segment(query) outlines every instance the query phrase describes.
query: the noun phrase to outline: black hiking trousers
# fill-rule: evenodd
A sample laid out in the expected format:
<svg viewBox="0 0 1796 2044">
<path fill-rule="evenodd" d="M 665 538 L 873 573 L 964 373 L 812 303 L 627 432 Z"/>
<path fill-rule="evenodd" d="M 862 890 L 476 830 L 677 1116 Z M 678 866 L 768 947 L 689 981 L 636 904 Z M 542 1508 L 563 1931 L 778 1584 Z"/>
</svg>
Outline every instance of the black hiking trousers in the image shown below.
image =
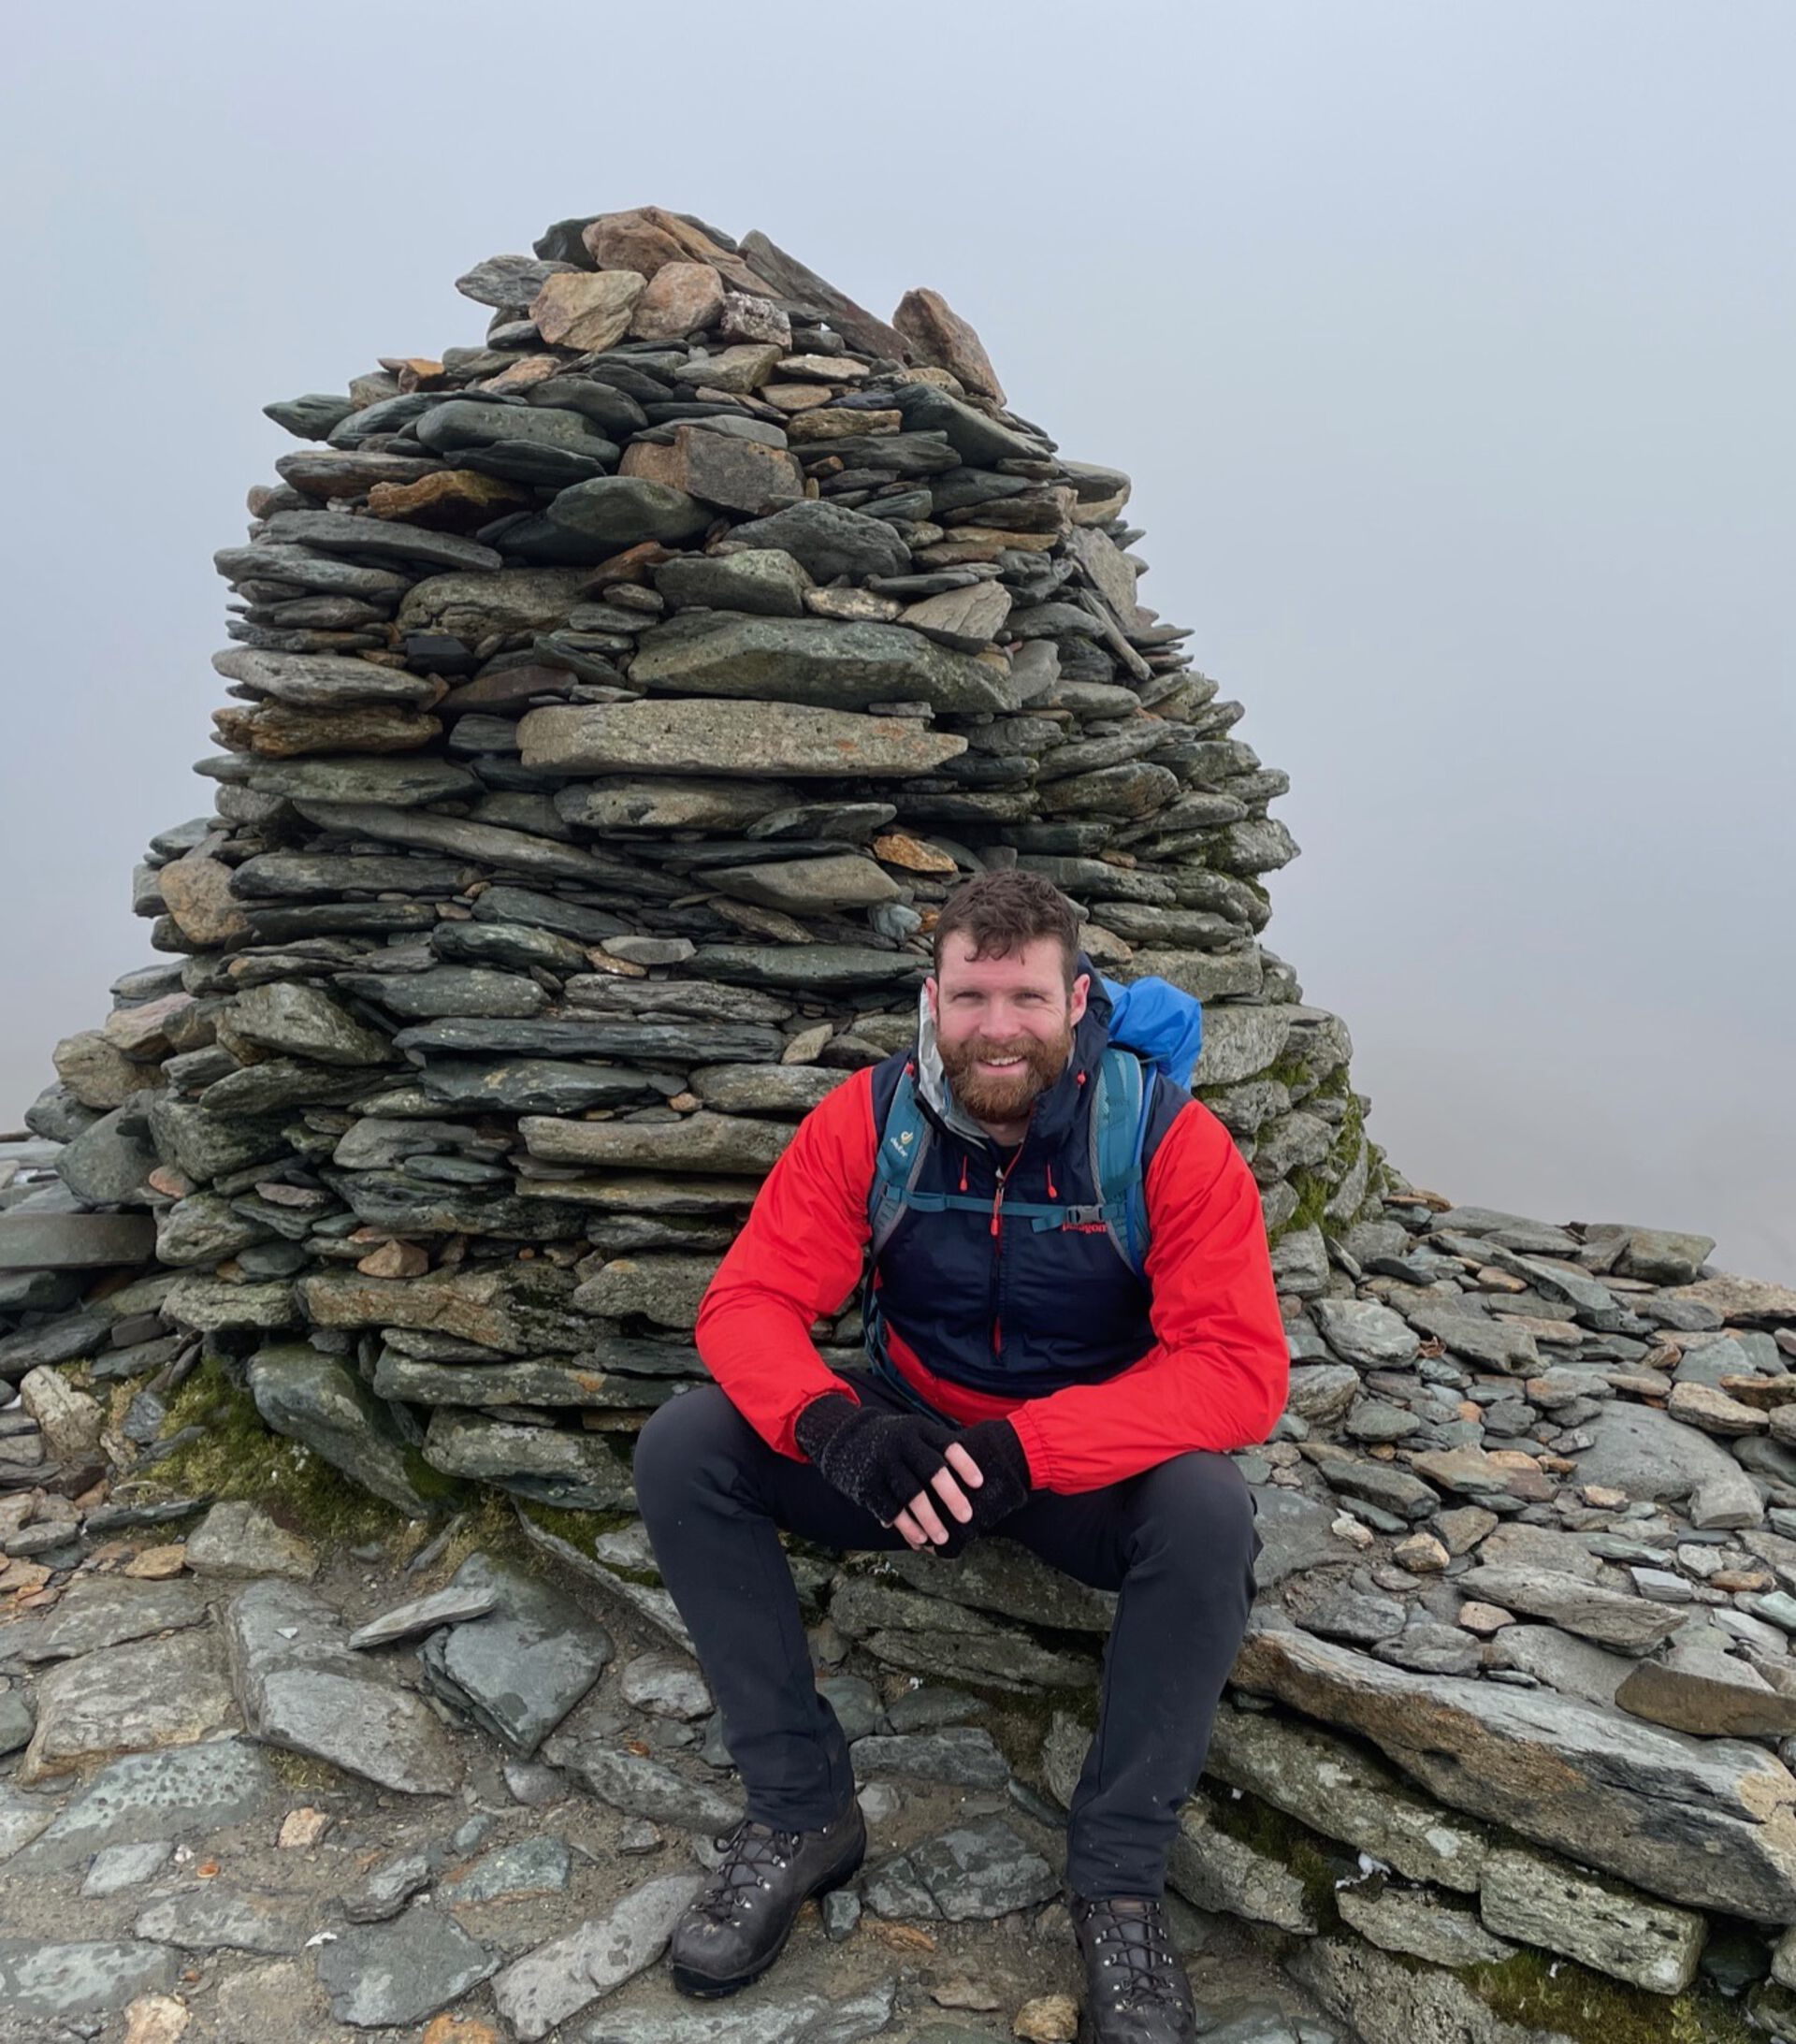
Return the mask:
<svg viewBox="0 0 1796 2044">
<path fill-rule="evenodd" d="M 1180 1807 L 1201 1774 L 1217 1703 L 1247 1624 L 1259 1544 L 1250 1491 L 1235 1465 L 1223 1454 L 1189 1452 L 1107 1487 L 1070 1495 L 1039 1490 L 998 1529 L 1082 1584 L 1121 1593 L 1103 1658 L 1100 1718 L 1070 1808 L 1066 1877 L 1081 1897 L 1161 1896 Z M 692 1637 L 702 1668 L 721 1710 L 724 1736 L 746 1788 L 747 1815 L 778 1829 L 814 1830 L 834 1819 L 856 1791 L 847 1741 L 835 1712 L 818 1689 L 794 1582 L 775 1529 L 840 1552 L 905 1548 L 903 1535 L 834 1489 L 813 1466 L 769 1448 L 716 1383 L 678 1394 L 654 1413 L 639 1436 L 634 1467 L 639 1506 L 664 1581 Z M 890 1411 L 915 1409 L 870 1369 L 845 1372 L 865 1403 Z"/>
</svg>

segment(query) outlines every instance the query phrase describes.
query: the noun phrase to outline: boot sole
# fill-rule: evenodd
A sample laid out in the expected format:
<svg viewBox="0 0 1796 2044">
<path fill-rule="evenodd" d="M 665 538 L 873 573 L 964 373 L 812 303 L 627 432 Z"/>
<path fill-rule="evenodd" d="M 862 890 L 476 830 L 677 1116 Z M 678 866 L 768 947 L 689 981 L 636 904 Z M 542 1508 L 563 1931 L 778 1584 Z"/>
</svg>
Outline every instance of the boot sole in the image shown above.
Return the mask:
<svg viewBox="0 0 1796 2044">
<path fill-rule="evenodd" d="M 783 1953 L 805 1901 L 821 1898 L 850 1882 L 864 1863 L 866 1843 L 864 1839 L 852 1863 L 836 1871 L 805 1893 L 772 1951 L 750 1970 L 726 1979 L 699 1974 L 671 1962 L 670 1972 L 674 1988 L 686 1997 L 701 2000 L 721 1999 L 743 1990 L 767 1972 Z"/>
</svg>

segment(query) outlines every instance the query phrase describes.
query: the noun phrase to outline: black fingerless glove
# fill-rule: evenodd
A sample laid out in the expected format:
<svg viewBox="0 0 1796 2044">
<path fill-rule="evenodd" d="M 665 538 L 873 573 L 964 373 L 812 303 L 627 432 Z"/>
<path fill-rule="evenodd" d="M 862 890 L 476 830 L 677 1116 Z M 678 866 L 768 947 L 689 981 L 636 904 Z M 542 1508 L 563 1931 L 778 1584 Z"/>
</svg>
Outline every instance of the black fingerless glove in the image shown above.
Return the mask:
<svg viewBox="0 0 1796 2044">
<path fill-rule="evenodd" d="M 1014 1428 L 1007 1419 L 992 1419 L 963 1429 L 955 1437 L 979 1468 L 983 1482 L 977 1486 L 962 1479 L 960 1486 L 974 1510 L 971 1521 L 962 1523 L 943 1510 L 942 1515 L 950 1540 L 936 1551 L 950 1558 L 961 1552 L 973 1540 L 992 1531 L 1027 1502 L 1033 1487 L 1027 1457 Z"/>
<path fill-rule="evenodd" d="M 882 1525 L 891 1525 L 944 1466 L 946 1447 L 958 1436 L 953 1427 L 919 1413 L 892 1413 L 862 1406 L 844 1393 L 820 1395 L 802 1411 L 794 1425 L 794 1438 L 801 1450 L 835 1488 L 871 1512 Z M 937 1495 L 932 1494 L 939 1512 L 947 1515 Z"/>
</svg>

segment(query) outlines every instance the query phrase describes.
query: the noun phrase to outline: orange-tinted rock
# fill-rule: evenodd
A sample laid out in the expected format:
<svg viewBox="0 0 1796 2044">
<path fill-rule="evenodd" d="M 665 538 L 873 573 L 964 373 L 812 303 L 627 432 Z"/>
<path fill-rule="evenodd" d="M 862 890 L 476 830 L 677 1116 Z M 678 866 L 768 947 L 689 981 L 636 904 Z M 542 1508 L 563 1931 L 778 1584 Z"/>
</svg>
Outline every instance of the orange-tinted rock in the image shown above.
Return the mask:
<svg viewBox="0 0 1796 2044">
<path fill-rule="evenodd" d="M 906 338 L 918 361 L 951 372 L 966 389 L 1005 403 L 1005 393 L 988 355 L 975 329 L 952 312 L 943 297 L 932 289 L 920 288 L 907 292 L 894 313 L 893 326 Z"/>
<path fill-rule="evenodd" d="M 794 444 L 859 436 L 896 433 L 902 428 L 903 415 L 899 411 L 866 411 L 835 407 L 801 411 L 786 429 Z"/>
<path fill-rule="evenodd" d="M 561 372 L 567 367 L 563 358 L 553 355 L 535 355 L 523 357 L 495 376 L 478 382 L 470 387 L 488 391 L 505 393 L 527 389 Z"/>
<path fill-rule="evenodd" d="M 632 314 L 645 286 L 645 278 L 632 269 L 609 269 L 596 274 L 577 273 L 549 277 L 530 306 L 530 316 L 545 341 L 594 353 L 608 349 L 628 333 Z"/>
<path fill-rule="evenodd" d="M 716 269 L 731 288 L 752 293 L 765 291 L 766 285 L 752 270 L 701 230 L 663 209 L 653 206 L 599 216 L 582 230 L 582 242 L 601 270 L 633 269 L 649 278 L 673 262 L 704 263 Z"/>
<path fill-rule="evenodd" d="M 377 1278 L 410 1278 L 423 1275 L 429 1268 L 428 1254 L 418 1244 L 394 1239 L 385 1242 L 357 1262 L 355 1268 L 363 1275 Z"/>
<path fill-rule="evenodd" d="M 758 516 L 797 502 L 804 495 L 804 476 L 795 458 L 787 451 L 695 426 L 682 426 L 669 443 L 634 441 L 624 452 L 620 473 L 667 485 L 705 502 Z"/>
<path fill-rule="evenodd" d="M 172 1048 L 167 1026 L 196 1006 L 194 995 L 177 992 L 134 1008 L 114 1010 L 102 1026 L 102 1034 L 120 1050 L 130 1057 L 161 1058 Z"/>
<path fill-rule="evenodd" d="M 632 315 L 630 330 L 632 337 L 646 340 L 682 339 L 717 323 L 725 303 L 723 281 L 710 265 L 681 260 L 668 262 L 651 276 Z"/>
<path fill-rule="evenodd" d="M 230 891 L 230 868 L 204 854 L 189 854 L 162 867 L 157 876 L 160 892 L 169 913 L 183 935 L 200 946 L 219 946 L 241 941 L 250 935 L 250 924 Z"/>
<path fill-rule="evenodd" d="M 952 857 L 903 832 L 893 831 L 876 836 L 873 841 L 872 849 L 876 858 L 917 872 L 950 874 L 959 870 Z"/>
<path fill-rule="evenodd" d="M 222 708 L 213 713 L 216 733 L 223 746 L 269 758 L 295 758 L 339 752 L 384 753 L 419 749 L 442 734 L 439 718 L 393 704 L 356 704 L 336 709 L 313 709 L 275 703 L 262 703 L 251 708 Z M 171 903 L 170 908 L 184 930 L 188 927 Z"/>
<path fill-rule="evenodd" d="M 533 502 L 531 493 L 499 479 L 466 470 L 442 470 L 410 483 L 376 483 L 368 492 L 368 509 L 377 516 L 447 529 L 471 529 L 484 524 L 506 509 Z"/>
</svg>

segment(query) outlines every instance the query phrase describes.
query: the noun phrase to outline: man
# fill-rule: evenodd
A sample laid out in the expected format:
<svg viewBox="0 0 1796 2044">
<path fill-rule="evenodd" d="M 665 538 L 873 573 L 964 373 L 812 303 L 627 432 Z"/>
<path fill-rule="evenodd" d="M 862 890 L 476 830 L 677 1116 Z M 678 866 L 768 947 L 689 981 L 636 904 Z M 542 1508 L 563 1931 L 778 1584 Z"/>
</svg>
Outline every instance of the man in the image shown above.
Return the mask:
<svg viewBox="0 0 1796 2044">
<path fill-rule="evenodd" d="M 1167 1942 L 1163 1885 L 1179 1807 L 1200 1774 L 1216 1703 L 1246 1625 L 1258 1544 L 1249 1492 L 1226 1452 L 1263 1441 L 1285 1401 L 1288 1358 L 1256 1184 L 1223 1125 L 1184 1090 L 1155 1075 L 1144 1099 L 1145 1279 L 1133 1268 L 1097 1210 L 1090 1126 L 1111 1004 L 1079 952 L 1072 906 L 1041 877 L 1010 869 L 967 881 L 942 908 L 915 1049 L 850 1077 L 803 1121 L 704 1296 L 695 1339 L 715 1383 L 669 1400 L 642 1430 L 635 1459 L 637 1496 L 665 1582 L 690 1631 L 746 1791 L 747 1814 L 671 1943 L 674 1983 L 695 1996 L 733 1993 L 775 1962 L 804 1900 L 848 1881 L 862 1863 L 866 1836 L 841 1724 L 816 1687 L 798 1602 L 776 1527 L 838 1550 L 908 1548 L 948 1556 L 997 1529 L 1082 1582 L 1121 1593 L 1104 1663 L 1100 1719 L 1070 1809 L 1066 1876 L 1096 2044 L 1180 2044 L 1195 2036 L 1189 1984 Z M 909 1080 L 931 1136 L 865 1293 L 871 1368 L 836 1374 L 811 1343 L 813 1322 L 838 1313 L 862 1274 L 878 1146 L 895 1092 Z"/>
</svg>

